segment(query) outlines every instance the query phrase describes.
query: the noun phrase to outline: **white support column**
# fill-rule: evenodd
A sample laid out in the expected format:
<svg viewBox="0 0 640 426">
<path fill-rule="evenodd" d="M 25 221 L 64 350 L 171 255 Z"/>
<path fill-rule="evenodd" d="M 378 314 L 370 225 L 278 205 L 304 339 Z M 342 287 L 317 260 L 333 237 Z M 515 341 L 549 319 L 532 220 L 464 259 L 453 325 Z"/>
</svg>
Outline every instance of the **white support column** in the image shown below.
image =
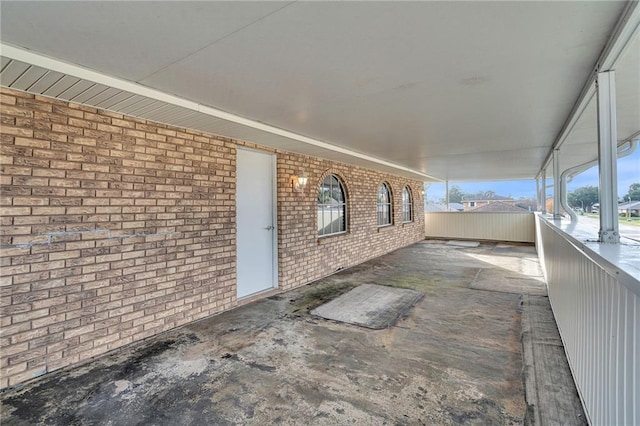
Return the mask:
<svg viewBox="0 0 640 426">
<path fill-rule="evenodd" d="M 553 219 L 562 219 L 561 210 L 561 197 L 562 193 L 561 188 L 560 158 L 560 149 L 555 149 L 553 153 L 553 172 L 554 176 L 553 181 Z"/>
<path fill-rule="evenodd" d="M 541 182 L 542 199 L 541 200 L 542 202 L 541 211 L 542 215 L 547 213 L 546 206 L 546 192 L 547 188 L 546 179 L 546 169 L 542 171 Z"/>
<path fill-rule="evenodd" d="M 537 176 L 536 179 L 536 211 L 540 212 L 542 210 L 541 207 L 541 199 L 540 184 L 540 180 Z"/>
<path fill-rule="evenodd" d="M 449 198 L 450 200 L 449 191 L 449 183 L 448 179 L 445 183 L 445 192 L 446 208 L 448 212 L 449 210 L 449 202 L 450 204 Z"/>
<path fill-rule="evenodd" d="M 615 79 L 614 71 L 598 72 L 596 83 L 597 89 L 598 134 L 599 194 L 599 212 L 600 222 L 599 241 L 605 243 L 619 243 L 619 236 L 617 206 L 617 131 L 616 108 Z"/>
<path fill-rule="evenodd" d="M 563 209 L 569 216 L 572 223 L 576 223 L 578 219 L 575 212 L 568 202 L 567 179 L 571 174 L 573 168 L 569 168 L 564 170 L 561 176 L 560 182 L 561 196 L 561 204 Z"/>
</svg>

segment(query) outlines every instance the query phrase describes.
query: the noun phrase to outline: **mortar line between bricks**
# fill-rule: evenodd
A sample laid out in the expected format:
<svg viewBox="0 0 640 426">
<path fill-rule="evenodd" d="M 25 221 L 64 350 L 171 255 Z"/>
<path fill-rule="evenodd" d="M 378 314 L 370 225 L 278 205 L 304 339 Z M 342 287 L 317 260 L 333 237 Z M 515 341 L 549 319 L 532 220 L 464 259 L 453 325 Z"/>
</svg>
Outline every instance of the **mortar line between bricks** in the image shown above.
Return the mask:
<svg viewBox="0 0 640 426">
<path fill-rule="evenodd" d="M 182 234 L 179 232 L 165 232 L 149 234 L 129 234 L 112 236 L 110 230 L 106 229 L 97 229 L 99 230 L 81 231 L 59 231 L 40 234 L 48 237 L 46 242 L 39 242 L 19 244 L 8 244 L 0 245 L 0 249 L 21 248 L 29 248 L 36 246 L 51 245 L 52 243 L 51 239 L 55 236 L 66 235 L 79 235 L 99 233 L 106 233 L 107 235 L 106 239 L 120 239 L 140 237 L 172 236 Z"/>
</svg>

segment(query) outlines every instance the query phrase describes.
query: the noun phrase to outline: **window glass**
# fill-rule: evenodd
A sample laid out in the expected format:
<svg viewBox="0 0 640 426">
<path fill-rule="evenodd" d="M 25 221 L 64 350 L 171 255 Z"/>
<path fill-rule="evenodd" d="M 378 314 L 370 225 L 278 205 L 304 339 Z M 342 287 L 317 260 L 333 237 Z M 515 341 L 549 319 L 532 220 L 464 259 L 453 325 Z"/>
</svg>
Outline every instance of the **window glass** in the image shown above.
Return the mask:
<svg viewBox="0 0 640 426">
<path fill-rule="evenodd" d="M 324 236 L 342 233 L 346 232 L 347 228 L 346 215 L 346 196 L 342 182 L 337 176 L 330 174 L 324 178 L 318 189 L 317 212 L 317 222 L 318 236 Z"/>
<path fill-rule="evenodd" d="M 391 195 L 389 187 L 386 183 L 382 183 L 378 188 L 377 207 L 377 222 L 378 226 L 384 226 L 392 224 L 392 202 Z"/>
<path fill-rule="evenodd" d="M 412 206 L 413 208 L 412 197 L 411 192 L 409 187 L 405 186 L 403 189 L 402 198 L 402 217 L 403 222 L 413 222 L 413 213 Z"/>
</svg>

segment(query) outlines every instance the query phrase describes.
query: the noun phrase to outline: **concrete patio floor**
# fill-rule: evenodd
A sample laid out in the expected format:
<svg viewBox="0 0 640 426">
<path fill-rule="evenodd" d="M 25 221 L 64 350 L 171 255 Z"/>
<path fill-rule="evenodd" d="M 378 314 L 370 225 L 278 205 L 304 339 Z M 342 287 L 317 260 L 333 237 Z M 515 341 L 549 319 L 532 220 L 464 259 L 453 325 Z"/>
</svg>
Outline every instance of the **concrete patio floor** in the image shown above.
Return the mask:
<svg viewBox="0 0 640 426">
<path fill-rule="evenodd" d="M 292 291 L 281 293 L 134 345 L 75 368 L 60 371 L 2 395 L 1 424 L 117 425 L 342 424 L 390 425 L 401 424 L 582 424 L 584 419 L 558 337 L 543 334 L 556 332 L 535 250 L 532 246 L 482 243 L 477 247 L 441 241 L 423 241 Z M 308 311 L 364 283 L 415 289 L 426 295 L 392 327 L 381 330 L 372 330 L 313 317 Z M 541 357 L 556 357 L 547 364 Z M 527 315 L 527 308 L 538 309 Z"/>
</svg>

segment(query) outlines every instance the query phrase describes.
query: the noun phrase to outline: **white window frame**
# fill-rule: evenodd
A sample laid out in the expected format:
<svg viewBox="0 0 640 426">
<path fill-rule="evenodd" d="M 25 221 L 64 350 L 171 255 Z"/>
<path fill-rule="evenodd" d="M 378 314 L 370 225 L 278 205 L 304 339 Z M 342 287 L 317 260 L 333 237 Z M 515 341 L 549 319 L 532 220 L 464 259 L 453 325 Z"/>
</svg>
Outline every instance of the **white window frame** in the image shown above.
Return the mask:
<svg viewBox="0 0 640 426">
<path fill-rule="evenodd" d="M 332 174 L 327 174 L 320 183 L 318 187 L 317 210 L 317 223 L 322 222 L 322 227 L 318 226 L 317 232 L 317 236 L 321 238 L 348 233 L 347 198 L 347 193 L 342 179 L 338 175 Z M 327 180 L 327 179 L 335 178 L 338 183 L 338 188 L 342 196 L 342 202 L 336 203 L 331 203 L 321 202 L 322 191 L 321 189 Z M 326 217 L 325 213 L 327 210 L 332 211 L 330 210 L 339 210 L 338 217 L 340 217 L 340 212 L 341 210 L 343 219 L 342 224 L 343 229 L 341 230 L 325 232 L 327 227 L 324 222 Z M 330 184 L 330 192 L 333 191 L 334 186 Z"/>
<path fill-rule="evenodd" d="M 404 186 L 402 194 L 402 217 L 403 223 L 409 223 L 413 222 L 414 218 L 413 209 L 413 198 L 411 190 L 409 186 Z"/>
<path fill-rule="evenodd" d="M 378 187 L 377 198 L 377 226 L 380 227 L 393 226 L 393 197 L 390 186 L 386 182 L 382 182 Z M 384 194 L 386 194 L 387 201 L 384 200 Z"/>
</svg>

